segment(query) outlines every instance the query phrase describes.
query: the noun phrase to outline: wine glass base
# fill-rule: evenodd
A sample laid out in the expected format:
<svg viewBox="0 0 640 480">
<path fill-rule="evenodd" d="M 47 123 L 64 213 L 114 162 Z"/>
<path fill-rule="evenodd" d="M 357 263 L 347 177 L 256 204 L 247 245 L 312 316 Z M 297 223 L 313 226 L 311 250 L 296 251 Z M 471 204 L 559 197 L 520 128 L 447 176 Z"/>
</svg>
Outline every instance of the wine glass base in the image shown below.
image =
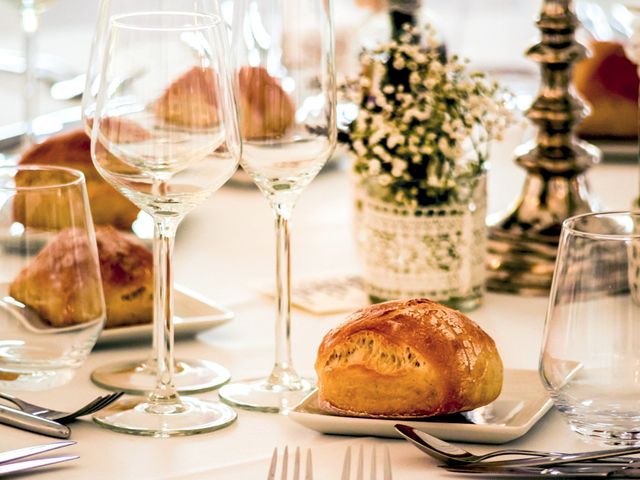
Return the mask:
<svg viewBox="0 0 640 480">
<path fill-rule="evenodd" d="M 286 414 L 294 408 L 306 397 L 316 389 L 315 384 L 311 381 L 303 379 L 293 388 L 286 386 L 269 383 L 267 379 L 254 379 L 245 381 L 228 384 L 220 389 L 219 396 L 222 401 L 230 405 L 240 408 L 265 412 Z"/>
<path fill-rule="evenodd" d="M 151 367 L 143 360 L 129 361 L 109 364 L 98 368 L 92 372 L 91 379 L 98 387 L 114 391 L 123 391 L 129 394 L 142 395 L 154 390 L 156 383 L 156 374 L 155 369 Z M 223 385 L 229 381 L 230 375 L 227 369 L 214 362 L 202 360 L 176 360 L 174 378 L 174 384 L 179 394 L 193 394 L 213 390 Z"/>
<path fill-rule="evenodd" d="M 161 438 L 191 435 L 213 431 L 226 427 L 235 421 L 237 417 L 237 413 L 227 406 L 218 402 L 205 401 L 193 398 L 184 398 L 180 400 L 181 408 L 165 413 L 155 413 L 150 411 L 150 405 L 145 397 L 121 400 L 97 413 L 93 417 L 94 422 L 101 426 L 118 432 L 144 436 L 151 436 Z"/>
</svg>

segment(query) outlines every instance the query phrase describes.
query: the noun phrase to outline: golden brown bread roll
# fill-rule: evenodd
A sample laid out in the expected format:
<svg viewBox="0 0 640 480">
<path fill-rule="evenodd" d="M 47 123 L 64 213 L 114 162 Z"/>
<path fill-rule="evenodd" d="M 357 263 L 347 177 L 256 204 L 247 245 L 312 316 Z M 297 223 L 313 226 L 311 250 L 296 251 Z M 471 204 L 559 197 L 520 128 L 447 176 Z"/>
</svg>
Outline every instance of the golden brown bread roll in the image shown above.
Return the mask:
<svg viewBox="0 0 640 480">
<path fill-rule="evenodd" d="M 109 227 L 96 227 L 96 233 L 101 275 L 107 311 L 107 317 L 106 328 L 151 322 L 153 314 L 153 260 L 152 253 L 136 238 L 132 235 L 123 233 Z"/>
<path fill-rule="evenodd" d="M 502 388 L 503 366 L 494 342 L 481 328 L 462 313 L 426 299 L 412 299 L 387 302 L 367 307 L 355 312 L 342 324 L 328 333 L 321 342 L 315 366 L 318 379 L 318 391 L 320 406 L 328 411 L 358 416 L 419 417 L 447 414 L 469 410 L 488 404 L 498 396 Z"/>
<path fill-rule="evenodd" d="M 576 89 L 591 107 L 591 113 L 578 126 L 579 134 L 586 137 L 624 137 L 635 138 L 638 134 L 638 96 L 639 80 L 636 66 L 625 56 L 623 46 L 616 42 L 597 41 L 591 44 L 592 56 L 577 63 L 574 69 L 573 78 Z"/>
<path fill-rule="evenodd" d="M 98 276 L 90 277 L 92 257 L 89 253 L 88 242 L 81 243 L 81 238 L 75 229 L 65 229 L 52 239 L 10 285 L 10 296 L 35 310 L 43 320 L 57 327 L 79 324 L 95 319 L 95 310 L 87 309 L 85 304 L 87 296 L 82 290 L 91 287 L 89 280 Z M 107 226 L 96 227 L 99 264 L 106 306 L 107 321 L 105 328 L 150 322 L 152 318 L 153 302 L 153 264 L 151 252 L 134 237 Z"/>
<path fill-rule="evenodd" d="M 276 138 L 282 136 L 293 123 L 295 112 L 294 105 L 290 97 L 282 88 L 277 80 L 269 74 L 265 68 L 259 67 L 243 67 L 239 73 L 239 82 L 241 109 L 240 121 L 243 138 L 248 139 Z"/>
<path fill-rule="evenodd" d="M 81 128 L 52 136 L 40 144 L 36 145 L 24 153 L 19 163 L 23 165 L 37 164 L 62 166 L 76 169 L 82 171 L 85 176 L 90 206 L 94 223 L 104 225 L 111 225 L 121 229 L 130 229 L 139 212 L 138 208 L 104 180 L 95 168 L 91 159 L 90 139 Z M 51 228 L 50 218 L 39 218 L 38 212 L 26 212 L 23 205 L 16 203 L 14 210 L 14 215 L 16 220 L 22 223 L 26 223 L 31 227 Z M 71 224 L 61 219 L 59 227 Z M 16 182 L 21 186 L 26 186 L 18 176 Z M 35 175 L 28 178 L 34 179 Z"/>
<path fill-rule="evenodd" d="M 166 122 L 182 126 L 205 128 L 214 126 L 218 123 L 217 110 L 217 82 L 211 70 L 198 67 L 193 67 L 173 82 L 167 89 L 161 98 L 156 102 L 156 116 Z"/>
<path fill-rule="evenodd" d="M 35 310 L 41 319 L 55 327 L 65 327 L 101 319 L 104 312 L 99 286 L 100 279 L 95 259 L 90 250 L 90 244 L 84 231 L 69 227 L 56 235 L 38 254 L 27 267 L 20 272 L 10 285 L 9 292 L 11 297 Z"/>
</svg>

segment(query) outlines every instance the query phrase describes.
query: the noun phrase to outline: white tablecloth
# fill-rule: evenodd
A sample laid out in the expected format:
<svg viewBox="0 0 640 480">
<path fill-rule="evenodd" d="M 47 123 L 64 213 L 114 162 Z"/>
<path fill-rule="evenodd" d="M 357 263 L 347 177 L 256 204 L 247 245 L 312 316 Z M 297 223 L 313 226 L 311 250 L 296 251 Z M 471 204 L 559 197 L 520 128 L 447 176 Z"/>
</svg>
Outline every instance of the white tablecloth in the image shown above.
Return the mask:
<svg viewBox="0 0 640 480">
<path fill-rule="evenodd" d="M 366 439 L 323 435 L 298 425 L 285 416 L 239 411 L 239 421 L 224 430 L 191 437 L 156 439 L 119 434 L 104 430 L 86 420 L 73 424 L 73 439 L 79 443 L 65 451 L 80 454 L 80 460 L 40 472 L 38 479 L 64 479 L 254 479 L 265 478 L 273 447 L 288 445 L 313 448 L 316 479 L 338 479 L 342 456 L 347 445 L 389 445 L 396 479 L 455 478 L 436 467 L 436 463 L 402 440 Z M 178 282 L 233 309 L 237 317 L 229 324 L 200 334 L 196 339 L 177 342 L 178 356 L 216 360 L 228 367 L 235 379 L 268 374 L 272 362 L 274 310 L 271 300 L 258 294 L 254 286 L 273 277 L 274 249 L 272 218 L 265 199 L 254 189 L 226 186 L 186 219 L 178 235 L 175 273 Z M 305 191 L 294 214 L 293 241 L 293 280 L 326 273 L 337 274 L 359 272 L 352 232 L 350 187 L 346 172 L 336 169 L 320 175 Z M 547 299 L 488 294 L 485 304 L 470 316 L 493 336 L 507 368 L 536 368 Z M 44 393 L 23 395 L 55 408 L 69 409 L 102 392 L 88 381 L 91 369 L 112 361 L 146 356 L 147 344 L 96 349 L 69 385 Z M 520 190 L 523 172 L 512 163 L 512 148 L 522 139 L 518 130 L 512 130 L 506 143 L 496 146 L 489 180 L 491 213 L 505 208 Z M 593 169 L 589 174 L 594 190 L 609 208 L 627 209 L 638 192 L 637 165 L 604 164 Z M 314 316 L 293 310 L 293 360 L 301 372 L 311 376 L 317 346 L 324 333 L 344 316 Z M 509 444 L 514 447 L 576 451 L 590 448 L 571 432 L 557 412 L 551 411 L 525 436 Z M 78 28 L 65 33 L 60 26 L 53 38 L 81 57 L 88 48 L 90 27 L 80 21 Z M 44 437 L 0 426 L 0 451 L 50 441 Z M 527 46 L 523 33 L 530 23 L 530 15 L 517 35 L 519 52 Z M 8 36 L 16 28 L 0 31 L 0 48 L 9 44 Z M 5 9 L 0 10 L 0 24 L 9 25 Z M 70 12 L 70 1 L 60 0 L 60 8 Z M 472 448 L 483 452 L 491 447 L 475 444 Z M 202 398 L 216 399 L 216 392 L 202 394 Z M 84 42 L 76 42 L 84 34 Z"/>
</svg>

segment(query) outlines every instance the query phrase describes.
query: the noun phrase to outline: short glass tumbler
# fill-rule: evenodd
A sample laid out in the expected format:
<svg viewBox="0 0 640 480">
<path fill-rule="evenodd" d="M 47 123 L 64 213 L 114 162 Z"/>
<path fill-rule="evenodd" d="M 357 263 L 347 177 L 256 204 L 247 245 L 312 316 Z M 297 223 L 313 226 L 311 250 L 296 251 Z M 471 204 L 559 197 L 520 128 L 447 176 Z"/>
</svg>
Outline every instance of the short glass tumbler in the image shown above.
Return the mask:
<svg viewBox="0 0 640 480">
<path fill-rule="evenodd" d="M 96 243 L 83 174 L 71 169 L 40 166 L 18 167 L 0 167 L 0 390 L 40 390 L 58 386 L 69 381 L 92 349 L 102 329 L 105 318 L 105 308 Z"/>
<path fill-rule="evenodd" d="M 611 445 L 640 445 L 640 213 L 612 212 L 581 215 L 567 219 L 563 226 L 545 326 L 539 367 L 542 380 L 549 391 L 557 408 L 567 419 L 572 429 L 588 439 Z"/>
</svg>

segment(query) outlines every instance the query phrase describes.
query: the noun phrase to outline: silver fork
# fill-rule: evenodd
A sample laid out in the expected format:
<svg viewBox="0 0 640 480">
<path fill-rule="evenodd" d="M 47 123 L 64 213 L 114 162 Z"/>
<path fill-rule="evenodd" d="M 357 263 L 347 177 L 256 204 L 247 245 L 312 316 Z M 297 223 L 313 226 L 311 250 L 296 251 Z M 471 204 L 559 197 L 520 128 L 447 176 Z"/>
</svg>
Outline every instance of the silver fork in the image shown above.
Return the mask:
<svg viewBox="0 0 640 480">
<path fill-rule="evenodd" d="M 385 446 L 381 480 L 392 480 L 392 469 L 389 448 Z M 341 480 L 351 480 L 351 446 L 349 446 L 346 451 L 343 466 Z M 357 460 L 355 480 L 364 480 L 364 450 L 362 446 L 360 446 Z M 369 480 L 378 480 L 377 469 L 377 448 L 372 449 L 371 460 L 370 473 Z"/>
<path fill-rule="evenodd" d="M 300 464 L 300 448 L 296 447 L 294 458 L 293 473 L 291 480 L 300 480 L 301 469 Z M 270 467 L 268 473 L 267 480 L 275 480 L 278 461 L 278 449 L 275 447 L 272 457 Z M 306 455 L 306 463 L 304 476 L 304 480 L 313 480 L 312 454 L 309 448 Z M 280 480 L 288 480 L 288 447 L 285 447 L 282 459 L 281 473 Z"/>
<path fill-rule="evenodd" d="M 122 396 L 125 392 L 117 392 L 98 397 L 85 405 L 72 412 L 64 412 L 45 408 L 25 401 L 9 394 L 0 392 L 0 398 L 4 399 L 14 404 L 24 412 L 64 424 L 72 422 L 78 417 L 94 413 L 104 408 L 114 402 Z"/>
</svg>

